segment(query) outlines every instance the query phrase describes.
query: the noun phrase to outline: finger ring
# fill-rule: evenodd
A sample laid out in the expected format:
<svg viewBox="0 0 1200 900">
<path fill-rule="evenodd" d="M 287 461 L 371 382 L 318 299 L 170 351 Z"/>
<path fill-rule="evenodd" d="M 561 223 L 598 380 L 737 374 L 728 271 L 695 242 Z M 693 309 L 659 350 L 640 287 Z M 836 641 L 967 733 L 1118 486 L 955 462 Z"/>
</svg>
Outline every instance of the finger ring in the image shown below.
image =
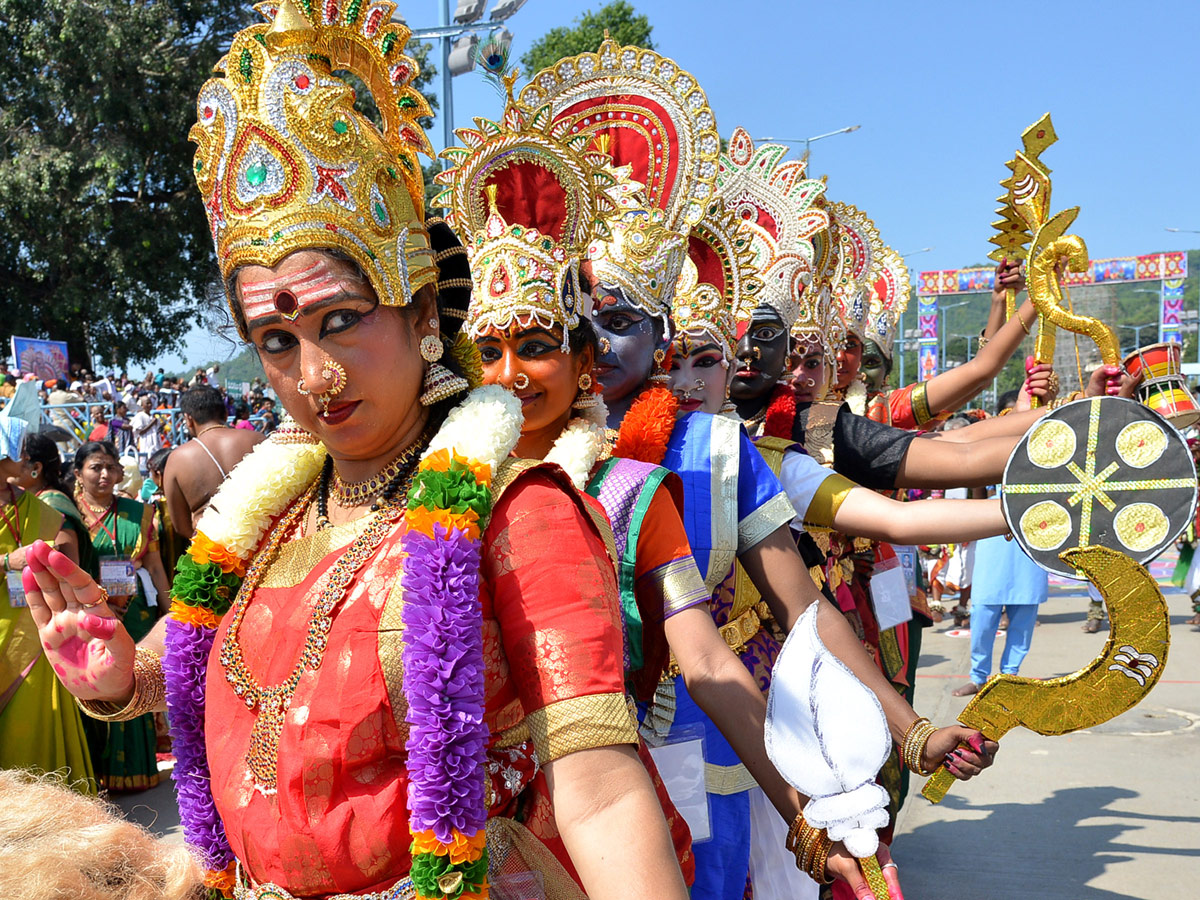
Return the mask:
<svg viewBox="0 0 1200 900">
<path fill-rule="evenodd" d="M 1051 392 L 1057 393 L 1059 386 L 1059 377 L 1057 372 L 1051 372 L 1048 381 L 1048 387 Z"/>
<path fill-rule="evenodd" d="M 889 862 L 884 864 L 879 868 L 886 869 L 890 868 L 899 870 L 897 864 L 893 862 Z"/>
<path fill-rule="evenodd" d="M 105 588 L 99 587 L 99 595 L 98 599 L 90 603 L 80 603 L 80 606 L 84 609 L 91 609 L 103 603 L 107 603 L 109 599 L 109 595 Z"/>
</svg>

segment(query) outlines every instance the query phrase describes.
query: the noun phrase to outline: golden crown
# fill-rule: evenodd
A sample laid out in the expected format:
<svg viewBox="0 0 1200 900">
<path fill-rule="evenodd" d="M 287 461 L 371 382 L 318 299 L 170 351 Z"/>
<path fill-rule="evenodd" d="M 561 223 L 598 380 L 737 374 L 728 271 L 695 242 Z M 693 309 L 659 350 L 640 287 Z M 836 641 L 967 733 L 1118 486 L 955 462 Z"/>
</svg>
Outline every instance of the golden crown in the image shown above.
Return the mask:
<svg viewBox="0 0 1200 900">
<path fill-rule="evenodd" d="M 193 170 L 205 204 L 222 274 L 226 279 L 244 264 L 271 266 L 298 249 L 325 248 L 343 250 L 365 271 L 383 305 L 407 305 L 416 289 L 436 281 L 437 272 L 423 222 L 423 181 L 418 152 L 432 153 L 419 119 L 431 113 L 426 99 L 411 85 L 419 67 L 404 51 L 410 30 L 391 20 L 394 2 L 351 3 L 300 1 L 304 11 L 290 0 L 256 5 L 269 22 L 242 29 L 197 98 L 198 118 L 188 137 L 197 144 Z M 369 88 L 381 115 L 382 129 L 354 108 L 355 90 L 332 72 L 349 70 Z"/>
<path fill-rule="evenodd" d="M 847 333 L 853 334 L 861 340 L 864 336 L 869 307 L 874 257 L 882 251 L 883 246 L 876 226 L 866 214 L 851 204 L 835 202 L 829 205 L 832 223 L 831 230 L 836 230 L 838 245 L 838 257 L 832 285 L 832 294 Z"/>
<path fill-rule="evenodd" d="M 448 148 L 441 155 L 454 164 L 436 177 L 446 187 L 433 202 L 450 210 L 448 221 L 465 237 L 472 264 L 473 294 L 466 329 L 474 337 L 494 327 L 502 330 L 536 321 L 543 326 L 564 325 L 563 346 L 567 346 L 567 332 L 591 313 L 578 279 L 578 267 L 591 238 L 604 230 L 604 216 L 616 208 L 616 197 L 624 188 L 605 154 L 589 148 L 591 136 L 571 133 L 565 123 L 552 121 L 548 106 L 529 113 L 510 98 L 515 72 L 506 77 L 511 92 L 501 123 L 477 117 L 475 129 L 460 129 L 457 133 L 464 146 Z"/>
<path fill-rule="evenodd" d="M 902 257 L 892 248 L 886 245 L 875 255 L 870 307 L 865 329 L 865 339 L 875 341 L 884 355 L 891 360 L 900 316 L 907 307 L 910 290 L 909 274 Z"/>
<path fill-rule="evenodd" d="M 737 322 L 751 318 L 763 286 L 756 267 L 752 233 L 741 219 L 717 196 L 710 202 L 701 221 L 692 227 L 688 242 L 688 257 L 683 267 L 675 292 L 675 302 L 672 312 L 677 334 L 685 334 L 695 338 L 708 334 L 720 345 L 727 361 L 733 361 L 737 339 Z"/>
<path fill-rule="evenodd" d="M 690 227 L 700 221 L 714 192 L 720 142 L 714 115 L 695 78 L 670 59 L 643 48 L 620 45 L 606 36 L 598 51 L 565 58 L 533 75 L 519 96 L 526 105 L 550 104 L 555 119 L 567 123 L 572 133 L 593 135 L 616 167 L 631 167 L 631 178 L 644 186 L 646 199 L 641 210 L 627 209 L 610 221 L 612 240 L 593 244 L 589 251 L 592 273 L 598 282 L 621 289 L 628 299 L 653 316 L 666 321 L 670 313 L 673 292 L 687 255 L 685 237 Z"/>
<path fill-rule="evenodd" d="M 782 161 L 788 149 L 780 144 L 763 144 L 756 148 L 749 134 L 739 126 L 733 133 L 718 166 L 717 184 L 725 203 L 745 224 L 753 236 L 755 263 L 765 285 L 757 300 L 776 311 L 789 330 L 794 326 L 804 308 L 802 301 L 811 284 L 814 258 L 812 238 L 829 227 L 829 215 L 815 204 L 824 192 L 825 186 L 822 180 L 805 178 L 805 163 L 801 160 Z"/>
</svg>

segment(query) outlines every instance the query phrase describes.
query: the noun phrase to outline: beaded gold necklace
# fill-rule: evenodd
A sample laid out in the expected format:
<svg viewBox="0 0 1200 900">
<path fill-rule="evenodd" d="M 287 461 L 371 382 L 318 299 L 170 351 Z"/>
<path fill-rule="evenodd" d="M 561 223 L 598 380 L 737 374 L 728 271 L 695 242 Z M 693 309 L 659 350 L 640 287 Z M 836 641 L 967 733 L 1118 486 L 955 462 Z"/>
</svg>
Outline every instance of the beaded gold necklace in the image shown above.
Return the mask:
<svg viewBox="0 0 1200 900">
<path fill-rule="evenodd" d="M 274 527 L 265 545 L 252 562 L 231 609 L 231 623 L 221 647 L 220 660 L 230 684 L 249 709 L 258 709 L 246 759 L 257 783 L 269 792 L 276 789 L 279 740 L 293 696 L 304 673 L 320 667 L 333 621 L 333 614 L 356 574 L 375 553 L 403 516 L 405 507 L 403 496 L 381 508 L 374 520 L 332 567 L 325 587 L 313 606 L 303 647 L 291 673 L 285 681 L 267 687 L 258 683 L 245 662 L 239 639 L 240 627 L 251 598 L 276 557 L 285 538 L 292 533 L 302 516 L 306 515 L 319 487 L 315 482 Z"/>
<path fill-rule="evenodd" d="M 373 500 L 390 484 L 400 471 L 410 464 L 416 454 L 420 453 L 428 444 L 432 429 L 428 425 L 420 438 L 375 476 L 360 482 L 344 482 L 334 469 L 331 496 L 335 504 L 346 509 L 364 505 Z"/>
</svg>

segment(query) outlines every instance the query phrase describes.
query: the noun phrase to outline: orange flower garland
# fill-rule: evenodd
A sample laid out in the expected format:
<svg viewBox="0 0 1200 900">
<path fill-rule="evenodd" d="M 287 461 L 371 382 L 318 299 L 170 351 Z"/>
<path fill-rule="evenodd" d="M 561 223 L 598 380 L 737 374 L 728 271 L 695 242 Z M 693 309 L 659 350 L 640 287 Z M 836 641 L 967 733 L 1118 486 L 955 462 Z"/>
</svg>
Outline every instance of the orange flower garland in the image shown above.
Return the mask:
<svg viewBox="0 0 1200 900">
<path fill-rule="evenodd" d="M 614 456 L 636 460 L 657 465 L 661 464 L 666 454 L 668 443 L 674 428 L 679 405 L 678 401 L 671 390 L 662 385 L 652 385 L 642 392 L 623 419 L 613 451 Z"/>
</svg>

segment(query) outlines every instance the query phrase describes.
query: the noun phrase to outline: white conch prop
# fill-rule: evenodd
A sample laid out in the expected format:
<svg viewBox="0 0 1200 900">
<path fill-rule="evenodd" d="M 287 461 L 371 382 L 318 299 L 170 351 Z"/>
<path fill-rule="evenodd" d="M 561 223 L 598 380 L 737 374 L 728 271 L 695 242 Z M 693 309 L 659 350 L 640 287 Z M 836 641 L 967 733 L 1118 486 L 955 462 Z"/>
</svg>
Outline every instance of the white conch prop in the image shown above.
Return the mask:
<svg viewBox="0 0 1200 900">
<path fill-rule="evenodd" d="M 813 603 L 802 615 L 788 637 L 774 665 L 765 726 L 765 743 L 768 756 L 788 783 L 811 798 L 804 811 L 805 819 L 816 828 L 826 828 L 831 841 L 842 841 L 850 853 L 861 859 L 874 855 L 878 847 L 877 829 L 888 825 L 887 792 L 873 780 L 891 751 L 891 740 L 884 713 L 876 696 L 824 646 L 817 632 L 817 603 Z"/>
</svg>

